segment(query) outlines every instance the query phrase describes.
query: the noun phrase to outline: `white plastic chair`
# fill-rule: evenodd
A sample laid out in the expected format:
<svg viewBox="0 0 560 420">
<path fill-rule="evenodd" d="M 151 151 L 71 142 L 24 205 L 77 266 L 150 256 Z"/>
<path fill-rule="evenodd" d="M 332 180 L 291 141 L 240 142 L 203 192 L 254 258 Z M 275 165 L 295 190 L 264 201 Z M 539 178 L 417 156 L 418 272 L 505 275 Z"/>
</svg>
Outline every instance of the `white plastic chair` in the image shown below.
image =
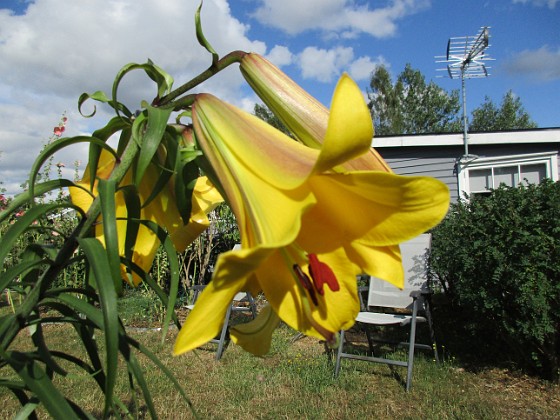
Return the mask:
<svg viewBox="0 0 560 420">
<path fill-rule="evenodd" d="M 405 276 L 405 287 L 401 290 L 387 282 L 370 276 L 369 282 L 368 305 L 357 315 L 356 322 L 365 327 L 369 345 L 370 355 L 362 355 L 344 352 L 345 338 L 344 331 L 341 331 L 340 342 L 337 354 L 335 369 L 335 377 L 339 375 L 341 360 L 343 358 L 355 359 L 391 365 L 407 367 L 406 391 L 411 389 L 414 354 L 415 348 L 433 350 L 437 361 L 438 360 L 437 349 L 435 342 L 429 305 L 429 291 L 427 279 L 426 253 L 430 248 L 431 234 L 424 234 L 400 245 L 402 260 Z M 408 346 L 407 360 L 398 360 L 379 357 L 374 356 L 374 342 L 368 330 L 368 326 L 397 326 L 410 328 L 408 342 L 393 343 Z M 428 323 L 431 345 L 416 343 L 416 327 L 418 323 Z M 423 312 L 424 316 L 420 316 L 418 312 Z"/>
<path fill-rule="evenodd" d="M 228 341 L 228 333 L 229 323 L 232 317 L 233 313 L 240 312 L 250 312 L 253 319 L 256 317 L 256 304 L 250 293 L 246 292 L 239 292 L 234 297 L 231 304 L 228 308 L 225 316 L 223 325 L 220 334 L 216 338 L 211 340 L 210 342 L 217 344 L 217 349 L 215 357 L 218 361 L 222 356 Z M 192 310 L 200 293 L 201 293 L 205 286 L 201 285 L 196 285 L 192 287 L 193 295 L 191 299 L 191 303 L 185 306 L 187 309 Z M 237 244 L 233 249 L 239 249 L 240 245 Z"/>
</svg>

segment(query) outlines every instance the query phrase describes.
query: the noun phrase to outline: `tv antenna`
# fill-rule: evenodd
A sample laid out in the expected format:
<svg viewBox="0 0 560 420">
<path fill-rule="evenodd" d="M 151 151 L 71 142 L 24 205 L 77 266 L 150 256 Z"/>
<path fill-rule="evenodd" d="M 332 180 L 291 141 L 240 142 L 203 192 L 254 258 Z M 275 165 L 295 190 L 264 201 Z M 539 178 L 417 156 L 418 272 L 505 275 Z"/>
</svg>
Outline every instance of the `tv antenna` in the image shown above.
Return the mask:
<svg viewBox="0 0 560 420">
<path fill-rule="evenodd" d="M 489 41 L 490 37 L 489 31 L 490 27 L 484 25 L 475 36 L 452 37 L 448 40 L 446 56 L 436 56 L 436 63 L 448 63 L 445 69 L 436 69 L 439 71 L 447 71 L 448 75 L 451 79 L 461 78 L 461 82 L 463 117 L 463 138 L 465 154 L 465 158 L 469 158 L 468 147 L 467 119 L 466 102 L 466 92 L 465 79 L 474 78 L 484 78 L 490 75 L 487 67 L 485 63 L 493 59 L 486 54 L 486 50 L 490 47 Z"/>
</svg>

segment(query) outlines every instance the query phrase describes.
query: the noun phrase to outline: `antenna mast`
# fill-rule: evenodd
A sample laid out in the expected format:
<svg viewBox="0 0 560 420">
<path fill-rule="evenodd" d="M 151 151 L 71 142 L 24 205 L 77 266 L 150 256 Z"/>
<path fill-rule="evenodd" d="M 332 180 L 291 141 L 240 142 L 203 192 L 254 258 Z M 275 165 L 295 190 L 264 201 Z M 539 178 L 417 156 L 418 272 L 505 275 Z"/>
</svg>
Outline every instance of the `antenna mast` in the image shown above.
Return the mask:
<svg viewBox="0 0 560 420">
<path fill-rule="evenodd" d="M 436 63 L 448 63 L 445 69 L 436 69 L 439 71 L 447 71 L 448 75 L 451 79 L 461 78 L 462 103 L 463 113 L 463 127 L 464 157 L 469 158 L 468 145 L 465 79 L 472 78 L 484 78 L 489 76 L 488 69 L 484 62 L 494 60 L 485 54 L 490 45 L 489 40 L 490 37 L 489 32 L 490 27 L 484 26 L 475 36 L 453 37 L 448 40 L 446 56 L 436 56 Z"/>
</svg>

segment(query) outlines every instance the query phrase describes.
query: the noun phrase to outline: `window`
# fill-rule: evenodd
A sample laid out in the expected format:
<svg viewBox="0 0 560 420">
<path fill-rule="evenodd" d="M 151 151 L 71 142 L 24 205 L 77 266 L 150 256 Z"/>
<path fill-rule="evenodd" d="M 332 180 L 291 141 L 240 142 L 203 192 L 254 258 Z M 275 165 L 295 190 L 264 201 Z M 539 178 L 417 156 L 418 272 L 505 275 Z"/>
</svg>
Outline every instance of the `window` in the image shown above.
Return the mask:
<svg viewBox="0 0 560 420">
<path fill-rule="evenodd" d="M 497 188 L 502 184 L 509 186 L 514 186 L 540 183 L 545 178 L 549 178 L 555 181 L 558 180 L 558 164 L 556 152 L 525 155 L 485 158 L 476 158 L 468 160 L 461 160 L 458 165 L 458 173 L 459 189 L 463 198 L 464 193 L 469 195 L 474 194 L 486 195 L 493 189 Z"/>
</svg>

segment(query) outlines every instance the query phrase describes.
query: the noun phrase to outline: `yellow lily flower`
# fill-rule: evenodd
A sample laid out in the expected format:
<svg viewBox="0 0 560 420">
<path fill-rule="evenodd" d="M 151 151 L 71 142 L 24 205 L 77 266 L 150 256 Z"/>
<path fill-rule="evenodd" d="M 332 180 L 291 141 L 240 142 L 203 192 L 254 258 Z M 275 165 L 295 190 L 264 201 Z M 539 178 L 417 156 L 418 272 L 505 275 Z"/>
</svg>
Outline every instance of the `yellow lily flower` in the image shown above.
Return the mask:
<svg viewBox="0 0 560 420">
<path fill-rule="evenodd" d="M 329 119 L 329 112 L 327 108 L 302 88 L 277 67 L 259 54 L 248 53 L 241 60 L 240 69 L 247 82 L 268 107 L 287 127 L 295 136 L 297 140 L 312 148 L 321 149 L 326 132 Z M 375 149 L 371 148 L 368 152 L 361 155 L 344 163 L 342 170 L 378 170 L 388 172 L 393 172 L 384 160 Z"/>
<path fill-rule="evenodd" d="M 222 197 L 206 177 L 199 177 L 196 183 L 192 198 L 192 210 L 188 225 L 184 224 L 175 203 L 172 179 L 171 183 L 162 190 L 157 197 L 141 209 L 140 219 L 153 221 L 166 229 L 178 252 L 181 252 L 208 227 L 210 223 L 206 215 L 222 201 Z M 139 228 L 131 260 L 145 271 L 149 272 L 159 245 L 159 240 L 152 230 L 141 224 Z M 116 191 L 116 210 L 119 251 L 120 256 L 125 256 L 125 240 L 127 224 L 127 211 L 122 191 Z M 94 198 L 98 194 L 97 189 L 98 181 L 96 180 L 90 193 L 81 188 L 70 186 L 70 194 L 72 202 L 86 212 L 93 202 Z M 157 180 L 158 172 L 155 165 L 150 165 L 146 173 L 145 180 L 141 184 L 138 191 L 141 203 L 146 201 L 154 187 Z M 96 175 L 98 179 L 108 179 L 115 165 L 114 155 L 103 149 L 100 157 Z M 142 280 L 136 273 L 128 274 L 125 266 L 121 264 L 121 274 L 126 281 L 136 285 Z M 77 184 L 89 191 L 90 187 L 89 170 L 86 166 L 84 177 Z M 104 244 L 104 238 L 102 223 L 97 223 L 95 227 L 95 235 Z M 132 175 L 130 170 L 125 176 L 120 185 L 128 185 L 132 183 Z"/>
<path fill-rule="evenodd" d="M 248 53 L 243 58 L 240 64 L 240 70 L 247 81 L 263 101 L 294 134 L 299 141 L 312 148 L 321 149 L 326 136 L 329 114 L 329 110 L 302 88 L 278 68 L 259 54 Z M 373 170 L 393 173 L 389 166 L 373 147 L 368 152 L 349 160 L 333 170 L 339 172 L 362 170 Z M 381 277 L 394 284 L 400 285 L 402 276 L 400 272 L 401 261 L 399 245 L 389 245 L 377 248 L 380 255 L 390 256 L 392 258 L 386 260 L 385 271 Z M 373 262 L 364 261 L 362 266 L 366 267 Z"/>
<path fill-rule="evenodd" d="M 231 328 L 231 339 L 253 353 L 262 354 L 268 350 L 272 328 L 281 319 L 295 329 L 333 344 L 339 330 L 350 328 L 359 310 L 356 275 L 364 271 L 379 277 L 403 278 L 399 257 L 385 248 L 412 238 L 438 223 L 446 213 L 449 202 L 448 187 L 435 179 L 423 177 L 403 177 L 380 171 L 361 171 L 342 173 L 332 171 L 369 150 L 373 133 L 371 119 L 359 88 L 347 75 L 343 75 L 335 89 L 327 128 L 321 149 L 311 148 L 294 141 L 261 120 L 209 95 L 198 95 L 193 105 L 192 114 L 196 139 L 214 173 L 209 175 L 219 181 L 221 191 L 235 213 L 241 234 L 242 249 L 220 255 L 212 280 L 201 295 L 178 335 L 174 349 L 175 355 L 196 348 L 216 336 L 233 297 L 238 291 L 245 290 L 255 293 L 263 291 L 272 309 L 260 314 L 256 320 L 244 326 Z"/>
</svg>

